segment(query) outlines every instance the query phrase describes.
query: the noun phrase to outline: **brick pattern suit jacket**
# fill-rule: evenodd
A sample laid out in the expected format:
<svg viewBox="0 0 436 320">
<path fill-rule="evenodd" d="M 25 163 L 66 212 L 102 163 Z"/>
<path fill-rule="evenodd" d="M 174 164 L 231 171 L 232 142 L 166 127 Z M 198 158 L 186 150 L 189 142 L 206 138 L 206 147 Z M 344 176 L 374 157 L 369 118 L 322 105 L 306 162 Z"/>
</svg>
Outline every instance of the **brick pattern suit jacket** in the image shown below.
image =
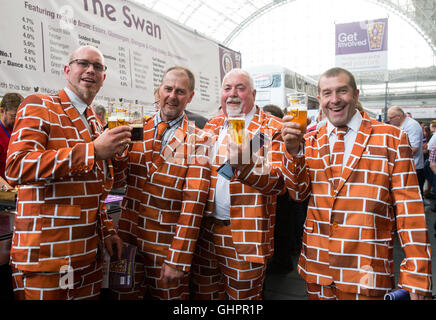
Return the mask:
<svg viewBox="0 0 436 320">
<path fill-rule="evenodd" d="M 210 170 L 208 159 L 207 136 L 191 122 L 185 116 L 181 125 L 176 131 L 173 137 L 164 148 L 158 158 L 153 161 L 153 145 L 155 130 L 153 116 L 145 123 L 143 141 L 134 143 L 127 157 L 115 160 L 116 166 L 124 169 L 116 173 L 116 187 L 122 187 L 127 181 L 127 191 L 122 203 L 122 212 L 119 221 L 119 233 L 123 240 L 135 245 L 143 252 L 165 257 L 164 262 L 172 267 L 186 272 L 190 270 L 193 254 L 197 240 L 210 183 Z"/>
<path fill-rule="evenodd" d="M 265 134 L 269 141 L 252 157 L 250 165 L 246 166 L 243 172 L 236 174 L 230 183 L 230 210 L 232 239 L 238 253 L 245 261 L 264 264 L 272 256 L 274 246 L 273 242 L 276 204 L 276 196 L 284 191 L 284 182 L 282 172 L 283 155 L 285 149 L 281 134 L 281 120 L 264 112 L 257 107 L 256 112 L 248 128 L 248 135 L 251 140 L 258 130 Z M 217 155 L 216 159 L 212 159 L 211 186 L 205 215 L 209 215 L 213 213 L 218 168 L 226 161 L 225 157 Z M 210 120 L 204 129 L 212 134 L 216 141 L 225 123 L 226 118 L 223 114 Z M 306 197 L 302 194 L 308 191 L 308 180 L 300 185 L 300 192 L 291 194 L 295 200 Z M 293 168 L 294 172 L 303 172 L 304 158 Z M 297 177 L 292 180 L 296 181 Z"/>
<path fill-rule="evenodd" d="M 80 267 L 88 265 L 95 261 L 99 239 L 115 233 L 113 222 L 108 218 L 104 201 L 113 184 L 113 168 L 111 162 L 107 161 L 108 172 L 105 178 L 103 161 L 95 161 L 93 140 L 100 134 L 101 128 L 89 106 L 86 110 L 86 117 L 90 125 L 91 135 L 80 117 L 76 108 L 71 104 L 66 93 L 62 90 L 58 95 L 51 96 L 41 95 L 32 95 L 26 98 L 19 107 L 15 124 L 9 147 L 6 168 L 6 175 L 9 182 L 18 188 L 17 211 L 11 251 L 11 263 L 19 270 L 33 272 L 59 272 L 62 266 Z"/>
<path fill-rule="evenodd" d="M 432 289 L 431 270 L 431 250 L 428 238 L 423 203 L 420 193 L 412 154 L 406 133 L 398 128 L 369 119 L 366 114 L 362 112 L 363 120 L 350 156 L 343 171 L 337 191 L 329 180 L 332 176 L 330 168 L 330 151 L 326 125 L 306 135 L 306 146 L 305 153 L 307 166 L 311 181 L 312 195 L 310 199 L 306 221 L 304 226 L 303 247 L 297 270 L 306 282 L 327 285 L 334 283 L 342 291 L 373 296 L 381 296 L 393 287 L 394 275 L 393 250 L 395 229 L 397 231 L 405 254 L 400 271 L 399 286 L 410 291 L 425 294 L 430 294 Z"/>
</svg>

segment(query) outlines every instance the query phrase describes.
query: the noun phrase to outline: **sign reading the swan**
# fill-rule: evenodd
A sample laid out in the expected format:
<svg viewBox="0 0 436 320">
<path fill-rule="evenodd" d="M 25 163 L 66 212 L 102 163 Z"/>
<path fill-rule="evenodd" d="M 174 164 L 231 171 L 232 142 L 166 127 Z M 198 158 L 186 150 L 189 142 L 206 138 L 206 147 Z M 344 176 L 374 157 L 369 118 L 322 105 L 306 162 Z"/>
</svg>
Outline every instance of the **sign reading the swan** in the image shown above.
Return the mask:
<svg viewBox="0 0 436 320">
<path fill-rule="evenodd" d="M 185 66 L 192 70 L 196 78 L 196 93 L 188 109 L 206 116 L 215 114 L 218 109 L 223 66 L 222 57 L 223 47 L 218 43 L 167 19 L 162 16 L 132 1 L 124 0 L 18 0 L 0 2 L 0 10 L 8 15 L 0 21 L 0 26 L 3 31 L 3 40 L 0 46 L 0 96 L 11 91 L 19 92 L 25 96 L 33 93 L 52 94 L 56 93 L 65 86 L 64 65 L 68 63 L 72 52 L 81 45 L 93 45 L 101 50 L 105 58 L 105 63 L 108 67 L 106 80 L 95 101 L 106 105 L 119 102 L 144 105 L 151 108 L 154 101 L 153 91 L 160 84 L 164 70 L 176 65 Z M 240 54 L 225 48 L 232 62 L 240 61 Z"/>
<path fill-rule="evenodd" d="M 341 24 L 336 24 L 336 66 L 344 68 L 351 71 L 364 71 L 387 70 L 388 28 L 388 19 L 380 19 L 368 21 L 356 22 Z"/>
</svg>

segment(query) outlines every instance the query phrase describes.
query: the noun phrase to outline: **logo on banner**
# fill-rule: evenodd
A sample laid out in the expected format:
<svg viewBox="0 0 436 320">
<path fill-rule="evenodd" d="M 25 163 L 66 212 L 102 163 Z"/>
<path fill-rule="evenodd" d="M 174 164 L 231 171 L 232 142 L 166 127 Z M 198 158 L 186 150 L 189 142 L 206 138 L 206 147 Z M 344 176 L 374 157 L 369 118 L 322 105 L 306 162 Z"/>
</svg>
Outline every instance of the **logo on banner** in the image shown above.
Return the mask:
<svg viewBox="0 0 436 320">
<path fill-rule="evenodd" d="M 367 32 L 368 36 L 369 46 L 369 50 L 374 51 L 383 49 L 382 48 L 385 30 L 385 22 L 374 22 L 369 24 L 368 25 Z"/>
<path fill-rule="evenodd" d="M 60 8 L 58 13 L 61 17 L 59 24 L 62 29 L 73 30 L 74 28 L 73 17 L 74 19 L 74 10 L 72 6 L 70 5 L 65 5 Z"/>
</svg>

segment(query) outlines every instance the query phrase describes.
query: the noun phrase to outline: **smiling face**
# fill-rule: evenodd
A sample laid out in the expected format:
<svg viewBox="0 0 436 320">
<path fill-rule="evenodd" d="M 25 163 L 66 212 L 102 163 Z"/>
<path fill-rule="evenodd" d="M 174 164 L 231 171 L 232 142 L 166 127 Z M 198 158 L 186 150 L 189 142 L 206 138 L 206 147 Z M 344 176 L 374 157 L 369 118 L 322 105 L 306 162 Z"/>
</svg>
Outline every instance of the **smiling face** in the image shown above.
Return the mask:
<svg viewBox="0 0 436 320">
<path fill-rule="evenodd" d="M 236 69 L 234 69 L 227 74 L 223 81 L 222 87 L 221 98 L 221 103 L 223 111 L 227 116 L 237 114 L 248 114 L 252 109 L 254 107 L 256 92 L 252 87 L 250 83 L 250 79 L 248 74 L 238 72 Z"/>
<path fill-rule="evenodd" d="M 104 58 L 99 50 L 90 46 L 86 46 L 78 49 L 71 57 L 70 61 L 77 59 L 85 60 L 91 63 L 87 68 L 77 62 L 73 62 L 64 67 L 64 73 L 67 80 L 67 87 L 86 103 L 90 105 L 100 89 L 101 88 L 106 77 L 105 71 L 96 71 L 92 63 L 98 63 L 104 66 Z"/>
<path fill-rule="evenodd" d="M 354 90 L 350 84 L 350 80 L 348 75 L 344 73 L 339 73 L 338 75 L 329 77 L 325 76 L 322 77 L 319 82 L 319 93 L 318 100 L 324 114 L 333 125 L 337 127 L 346 125 L 354 115 L 356 111 L 356 104 L 358 100 L 359 93 L 358 89 Z"/>
<path fill-rule="evenodd" d="M 161 116 L 164 121 L 170 121 L 179 117 L 184 111 L 187 104 L 191 102 L 195 92 L 190 90 L 190 80 L 186 72 L 176 69 L 168 72 L 165 76 L 160 87 L 159 93 L 160 97 L 159 104 L 159 108 L 161 112 Z"/>
</svg>

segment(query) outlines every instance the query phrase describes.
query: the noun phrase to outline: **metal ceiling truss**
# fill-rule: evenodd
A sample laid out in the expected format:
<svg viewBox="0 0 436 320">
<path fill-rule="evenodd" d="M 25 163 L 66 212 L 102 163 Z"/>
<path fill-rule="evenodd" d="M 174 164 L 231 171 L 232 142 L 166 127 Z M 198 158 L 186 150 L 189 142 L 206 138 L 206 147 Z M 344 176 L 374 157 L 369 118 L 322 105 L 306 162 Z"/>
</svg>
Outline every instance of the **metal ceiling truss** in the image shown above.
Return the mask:
<svg viewBox="0 0 436 320">
<path fill-rule="evenodd" d="M 366 0 L 383 7 L 399 16 L 412 26 L 425 40 L 429 45 L 435 55 L 436 55 L 436 0 Z M 223 43 L 227 45 L 244 29 L 258 18 L 272 10 L 280 6 L 281 6 L 297 0 L 274 0 L 264 6 L 253 13 L 240 23 L 225 39 Z"/>
</svg>

